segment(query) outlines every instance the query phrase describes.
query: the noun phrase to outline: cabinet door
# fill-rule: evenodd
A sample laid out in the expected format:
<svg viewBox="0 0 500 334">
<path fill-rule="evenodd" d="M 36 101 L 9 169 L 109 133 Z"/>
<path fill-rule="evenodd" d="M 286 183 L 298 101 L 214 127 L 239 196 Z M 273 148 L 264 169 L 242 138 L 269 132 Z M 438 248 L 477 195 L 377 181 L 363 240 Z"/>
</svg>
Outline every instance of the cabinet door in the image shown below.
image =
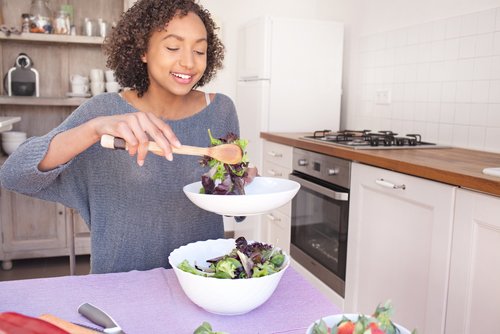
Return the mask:
<svg viewBox="0 0 500 334">
<path fill-rule="evenodd" d="M 84 254 L 90 254 L 90 232 L 88 227 L 81 216 L 74 210 L 70 210 L 72 216 L 74 227 L 74 234 L 73 239 L 74 237 L 75 252 L 77 255 Z"/>
<path fill-rule="evenodd" d="M 453 233 L 453 243 L 451 263 L 449 295 L 446 322 L 446 333 L 452 334 L 469 333 L 499 333 L 497 319 L 500 306 L 500 198 L 461 189 L 457 192 Z"/>
<path fill-rule="evenodd" d="M 394 321 L 410 329 L 416 328 L 420 333 L 443 333 L 449 273 L 449 263 L 451 248 L 452 224 L 455 187 L 357 163 L 353 163 L 352 170 L 346 277 L 345 311 L 349 313 L 354 312 L 371 313 L 378 304 L 390 299 L 394 307 Z"/>
<path fill-rule="evenodd" d="M 285 215 L 281 212 L 277 210 L 276 210 L 264 215 L 263 220 L 267 236 L 265 242 L 271 244 L 280 248 L 288 254 L 290 254 L 291 223 L 290 216 Z"/>
<path fill-rule="evenodd" d="M 43 256 L 43 250 L 56 249 L 64 249 L 66 246 L 66 237 L 65 214 L 64 206 L 60 204 L 41 200 L 31 197 L 1 189 L 1 209 L 3 241 L 3 251 L 7 253 L 33 251 Z"/>
</svg>

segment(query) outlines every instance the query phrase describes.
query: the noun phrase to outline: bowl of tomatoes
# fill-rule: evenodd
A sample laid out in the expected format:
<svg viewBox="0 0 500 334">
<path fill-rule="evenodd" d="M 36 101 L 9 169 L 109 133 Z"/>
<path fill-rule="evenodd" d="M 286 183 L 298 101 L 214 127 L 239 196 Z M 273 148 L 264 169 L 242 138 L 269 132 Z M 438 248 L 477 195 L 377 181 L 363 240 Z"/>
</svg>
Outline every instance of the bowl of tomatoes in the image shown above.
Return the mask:
<svg viewBox="0 0 500 334">
<path fill-rule="evenodd" d="M 346 313 L 327 316 L 317 320 L 307 328 L 306 334 L 329 334 L 333 333 L 340 334 L 368 333 L 373 334 L 411 334 L 412 332 L 398 324 L 394 323 L 390 318 L 392 314 L 392 307 L 389 301 L 382 305 L 378 305 L 373 315 L 353 314 Z"/>
</svg>

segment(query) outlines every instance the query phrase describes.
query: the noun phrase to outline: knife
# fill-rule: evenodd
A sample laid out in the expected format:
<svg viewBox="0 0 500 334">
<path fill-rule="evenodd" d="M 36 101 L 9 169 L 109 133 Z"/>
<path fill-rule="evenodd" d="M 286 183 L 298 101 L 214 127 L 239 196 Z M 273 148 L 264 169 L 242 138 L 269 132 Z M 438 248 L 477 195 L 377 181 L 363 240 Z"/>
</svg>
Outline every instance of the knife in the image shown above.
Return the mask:
<svg viewBox="0 0 500 334">
<path fill-rule="evenodd" d="M 78 312 L 89 320 L 98 325 L 105 328 L 102 332 L 112 334 L 126 334 L 117 323 L 106 313 L 102 310 L 95 306 L 89 303 L 82 303 L 78 308 Z"/>
</svg>

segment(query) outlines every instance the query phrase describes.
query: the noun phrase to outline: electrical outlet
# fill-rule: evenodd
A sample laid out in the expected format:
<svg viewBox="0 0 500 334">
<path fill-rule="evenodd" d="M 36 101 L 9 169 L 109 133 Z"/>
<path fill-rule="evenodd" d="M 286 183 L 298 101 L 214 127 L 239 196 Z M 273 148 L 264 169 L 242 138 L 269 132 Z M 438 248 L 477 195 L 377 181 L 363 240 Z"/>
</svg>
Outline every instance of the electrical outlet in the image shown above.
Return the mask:
<svg viewBox="0 0 500 334">
<path fill-rule="evenodd" d="M 391 102 L 391 91 L 388 89 L 380 89 L 382 90 L 377 90 L 375 93 L 375 103 L 378 104 L 390 104 Z"/>
</svg>

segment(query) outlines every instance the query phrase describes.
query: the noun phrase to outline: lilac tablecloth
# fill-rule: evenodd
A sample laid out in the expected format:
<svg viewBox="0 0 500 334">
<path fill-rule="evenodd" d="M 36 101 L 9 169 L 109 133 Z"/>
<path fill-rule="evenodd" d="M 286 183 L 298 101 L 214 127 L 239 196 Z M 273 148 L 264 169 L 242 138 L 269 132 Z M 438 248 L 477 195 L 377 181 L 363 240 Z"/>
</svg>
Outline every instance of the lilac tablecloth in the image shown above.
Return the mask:
<svg viewBox="0 0 500 334">
<path fill-rule="evenodd" d="M 76 311 L 78 306 L 85 302 L 91 303 L 107 312 L 119 323 L 127 334 L 150 334 L 183 333 L 190 334 L 204 321 L 208 321 L 214 330 L 227 332 L 233 334 L 265 334 L 272 333 L 305 334 L 306 329 L 314 320 L 327 315 L 340 313 L 339 308 L 333 304 L 293 269 L 289 267 L 271 298 L 262 306 L 246 314 L 238 316 L 223 316 L 211 314 L 192 303 L 183 293 L 173 270 L 159 269 L 122 273 L 63 277 L 0 282 L 0 312 L 13 311 L 33 316 L 49 313 L 68 321 L 89 325 L 93 325 Z"/>
</svg>

